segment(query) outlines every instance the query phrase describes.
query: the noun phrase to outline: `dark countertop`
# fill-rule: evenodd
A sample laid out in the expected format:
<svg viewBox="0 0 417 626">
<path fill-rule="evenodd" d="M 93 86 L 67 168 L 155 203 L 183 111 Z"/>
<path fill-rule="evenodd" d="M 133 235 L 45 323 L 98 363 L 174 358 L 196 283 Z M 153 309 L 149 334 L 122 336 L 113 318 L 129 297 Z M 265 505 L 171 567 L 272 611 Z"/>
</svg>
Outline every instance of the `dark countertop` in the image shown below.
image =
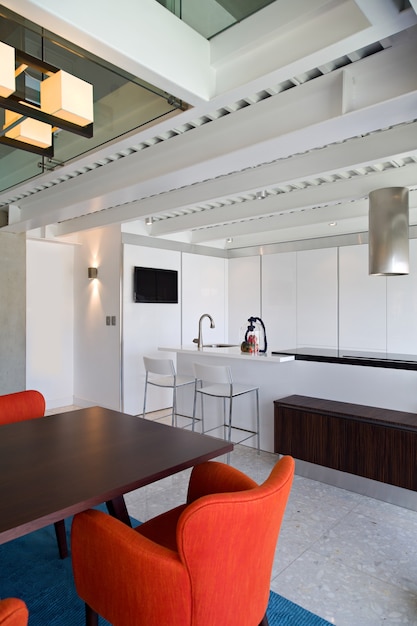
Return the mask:
<svg viewBox="0 0 417 626">
<path fill-rule="evenodd" d="M 292 355 L 298 360 L 355 365 L 408 370 L 417 370 L 417 355 L 400 354 L 380 352 L 372 352 L 332 349 L 310 348 L 305 348 L 301 348 L 272 351 L 270 355 Z"/>
</svg>

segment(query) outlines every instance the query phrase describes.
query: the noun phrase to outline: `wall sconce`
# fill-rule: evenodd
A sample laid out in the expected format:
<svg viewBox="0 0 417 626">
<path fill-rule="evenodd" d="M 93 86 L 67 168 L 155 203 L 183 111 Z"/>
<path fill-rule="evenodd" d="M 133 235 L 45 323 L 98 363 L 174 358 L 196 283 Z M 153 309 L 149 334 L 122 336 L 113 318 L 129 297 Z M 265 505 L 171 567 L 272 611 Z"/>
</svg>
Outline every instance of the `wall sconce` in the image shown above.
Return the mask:
<svg viewBox="0 0 417 626">
<path fill-rule="evenodd" d="M 409 274 L 409 188 L 399 187 L 377 189 L 369 193 L 369 275 L 383 275 L 392 276 Z"/>
<path fill-rule="evenodd" d="M 88 278 L 90 279 L 94 279 L 98 277 L 98 268 L 96 267 L 88 267 Z"/>
</svg>

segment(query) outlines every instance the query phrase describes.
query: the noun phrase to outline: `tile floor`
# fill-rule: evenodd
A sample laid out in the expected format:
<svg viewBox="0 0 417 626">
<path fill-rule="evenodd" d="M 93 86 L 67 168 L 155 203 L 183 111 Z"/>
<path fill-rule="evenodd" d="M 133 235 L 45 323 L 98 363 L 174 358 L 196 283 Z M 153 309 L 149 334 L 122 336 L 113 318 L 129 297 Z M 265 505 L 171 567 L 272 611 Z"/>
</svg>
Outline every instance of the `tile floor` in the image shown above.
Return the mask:
<svg viewBox="0 0 417 626">
<path fill-rule="evenodd" d="M 282 526 L 273 569 L 271 589 L 338 626 L 388 626 L 400 624 L 417 624 L 417 512 L 295 475 L 294 481 Z M 188 470 L 126 495 L 126 502 L 130 514 L 137 519 L 146 520 L 184 501 L 189 477 Z M 255 450 L 238 444 L 231 455 L 231 463 L 260 483 L 266 478 L 277 459 L 276 455 L 264 452 L 258 456 Z M 151 416 L 160 419 L 160 413 Z"/>
<path fill-rule="evenodd" d="M 417 513 L 403 508 L 295 475 L 294 482 L 281 531 L 274 564 L 271 589 L 339 626 L 372 626 L 404 624 L 417 624 Z M 184 501 L 190 471 L 186 471 L 127 495 L 126 500 L 130 514 L 139 520 L 145 520 Z M 266 478 L 277 459 L 276 455 L 264 452 L 258 457 L 255 450 L 242 445 L 236 446 L 230 462 L 260 483 Z"/>
</svg>

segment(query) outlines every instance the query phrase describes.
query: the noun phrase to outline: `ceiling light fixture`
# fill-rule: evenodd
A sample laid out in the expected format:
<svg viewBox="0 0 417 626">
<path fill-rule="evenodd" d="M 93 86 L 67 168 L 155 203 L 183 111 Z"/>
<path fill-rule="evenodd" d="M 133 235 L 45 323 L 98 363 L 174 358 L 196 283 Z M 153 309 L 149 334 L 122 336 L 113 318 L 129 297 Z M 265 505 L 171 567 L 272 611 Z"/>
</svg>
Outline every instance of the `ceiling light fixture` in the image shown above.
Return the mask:
<svg viewBox="0 0 417 626">
<path fill-rule="evenodd" d="M 409 274 L 409 193 L 408 188 L 400 187 L 392 187 L 375 190 L 369 193 L 369 275 L 383 275 L 392 276 Z"/>
<path fill-rule="evenodd" d="M 0 106 L 5 112 L 4 126 L 0 131 L 0 143 L 53 158 L 53 133 L 59 128 L 90 139 L 93 135 L 93 86 L 85 81 L 0 41 Z M 37 102 L 31 97 L 26 97 L 26 79 L 37 86 Z M 16 77 L 25 74 L 23 92 L 17 91 Z M 30 69 L 42 74 L 42 79 L 37 80 L 27 74 Z"/>
<path fill-rule="evenodd" d="M 262 200 L 266 198 L 267 197 L 267 193 L 266 190 L 261 190 L 263 191 L 258 191 L 256 194 L 256 199 L 258 200 Z"/>
<path fill-rule="evenodd" d="M 12 94 L 15 90 L 15 53 L 14 48 L 0 41 L 0 57 L 1 61 L 0 66 L 0 97 L 6 98 Z"/>
<path fill-rule="evenodd" d="M 147 226 L 151 226 L 153 223 L 153 217 L 151 216 L 147 217 L 146 216 L 145 223 Z"/>
</svg>

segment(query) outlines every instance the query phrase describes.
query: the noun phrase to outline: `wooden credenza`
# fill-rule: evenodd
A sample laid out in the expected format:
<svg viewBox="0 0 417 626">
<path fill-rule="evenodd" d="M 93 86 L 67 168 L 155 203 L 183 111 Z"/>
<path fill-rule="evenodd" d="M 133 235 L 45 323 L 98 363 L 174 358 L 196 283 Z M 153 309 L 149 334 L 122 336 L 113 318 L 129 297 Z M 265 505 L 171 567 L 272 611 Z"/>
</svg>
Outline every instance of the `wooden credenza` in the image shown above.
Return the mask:
<svg viewBox="0 0 417 626">
<path fill-rule="evenodd" d="M 274 402 L 274 452 L 282 454 L 289 454 L 298 459 L 323 466 L 412 490 L 417 491 L 417 415 L 412 413 L 296 395 L 280 398 Z"/>
</svg>

